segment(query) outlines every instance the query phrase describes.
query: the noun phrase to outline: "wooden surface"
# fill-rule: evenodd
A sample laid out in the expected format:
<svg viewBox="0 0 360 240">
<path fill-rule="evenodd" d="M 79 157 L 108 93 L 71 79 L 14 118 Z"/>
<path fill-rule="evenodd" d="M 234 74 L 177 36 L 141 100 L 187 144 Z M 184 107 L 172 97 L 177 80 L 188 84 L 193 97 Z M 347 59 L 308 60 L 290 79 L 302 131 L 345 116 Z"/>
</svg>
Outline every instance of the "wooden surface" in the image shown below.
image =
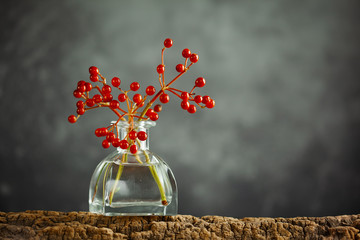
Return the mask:
<svg viewBox="0 0 360 240">
<path fill-rule="evenodd" d="M 207 239 L 360 239 L 360 215 L 346 215 L 340 216 L 318 217 L 274 218 L 246 218 L 240 219 L 216 216 L 205 216 L 200 218 L 188 215 L 135 217 L 110 217 L 93 214 L 86 212 L 77 212 L 28 211 L 24 212 L 0 212 L 0 239 L 124 239 Z"/>
</svg>

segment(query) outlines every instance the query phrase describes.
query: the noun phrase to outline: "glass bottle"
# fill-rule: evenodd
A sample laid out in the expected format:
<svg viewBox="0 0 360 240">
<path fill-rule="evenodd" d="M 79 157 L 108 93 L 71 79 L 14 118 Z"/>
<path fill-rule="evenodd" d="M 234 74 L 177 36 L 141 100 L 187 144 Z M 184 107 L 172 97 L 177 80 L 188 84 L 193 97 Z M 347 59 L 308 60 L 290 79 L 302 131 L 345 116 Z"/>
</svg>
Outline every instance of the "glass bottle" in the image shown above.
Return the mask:
<svg viewBox="0 0 360 240">
<path fill-rule="evenodd" d="M 134 122 L 134 126 L 130 126 L 128 122 L 119 121 L 116 130 L 118 131 L 120 139 L 124 139 L 128 134 L 129 130 L 133 129 L 138 132 L 142 131 L 146 132 L 148 137 L 145 141 L 138 141 L 139 147 L 137 153 L 133 154 L 127 149 L 118 148 L 99 163 L 94 172 L 91 179 L 89 191 L 89 211 L 93 213 L 108 215 L 176 215 L 178 207 L 178 197 L 176 181 L 174 176 L 171 170 L 161 157 L 149 151 L 149 128 L 157 124 L 152 121 L 144 121 Z"/>
</svg>

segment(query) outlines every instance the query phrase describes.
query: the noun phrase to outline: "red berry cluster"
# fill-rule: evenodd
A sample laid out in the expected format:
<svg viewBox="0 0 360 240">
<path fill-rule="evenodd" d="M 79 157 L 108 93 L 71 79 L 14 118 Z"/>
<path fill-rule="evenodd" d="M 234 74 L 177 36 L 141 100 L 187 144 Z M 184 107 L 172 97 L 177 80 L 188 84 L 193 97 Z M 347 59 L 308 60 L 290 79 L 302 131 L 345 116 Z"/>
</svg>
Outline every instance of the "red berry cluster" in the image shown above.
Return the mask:
<svg viewBox="0 0 360 240">
<path fill-rule="evenodd" d="M 69 123 L 75 123 L 79 117 L 89 110 L 102 107 L 107 107 L 117 115 L 118 119 L 115 123 L 107 127 L 99 128 L 95 130 L 96 137 L 105 137 L 102 143 L 103 148 L 108 148 L 112 145 L 124 149 L 128 149 L 131 153 L 135 154 L 138 149 L 139 141 L 145 141 L 147 138 L 146 132 L 141 131 L 137 132 L 132 128 L 127 135 L 124 139 L 119 139 L 117 128 L 118 121 L 127 121 L 131 127 L 134 120 L 138 121 L 149 120 L 156 121 L 159 117 L 158 113 L 162 111 L 162 105 L 158 104 L 151 108 L 155 101 L 158 100 L 163 104 L 170 102 L 170 97 L 166 92 L 171 93 L 178 97 L 182 100 L 180 105 L 182 109 L 186 110 L 190 113 L 194 113 L 198 110 L 196 106 L 203 108 L 213 108 L 216 102 L 208 96 L 195 95 L 194 90 L 197 88 L 201 88 L 205 86 L 206 82 L 203 77 L 198 77 L 195 81 L 193 88 L 189 91 L 184 91 L 170 87 L 174 82 L 188 70 L 195 63 L 199 60 L 198 55 L 186 48 L 182 51 L 182 55 L 185 59 L 185 63 L 176 65 L 175 69 L 179 74 L 166 85 L 165 78 L 164 52 L 166 48 L 172 47 L 173 41 L 167 37 L 164 42 L 164 47 L 161 54 L 161 62 L 156 69 L 159 75 L 159 81 L 160 89 L 157 91 L 155 87 L 151 85 L 147 86 L 144 95 L 136 92 L 140 89 L 140 85 L 137 81 L 131 83 L 128 90 L 120 87 L 122 81 L 117 77 L 113 77 L 111 81 L 111 86 L 107 84 L 106 80 L 100 73 L 98 68 L 94 66 L 89 67 L 89 78 L 93 85 L 89 82 L 79 81 L 76 88 L 73 93 L 74 97 L 82 100 L 76 102 L 77 110 L 77 116 L 71 114 L 68 118 Z M 113 88 L 120 92 L 116 97 Z M 91 96 L 90 93 L 93 91 L 97 92 Z M 143 110 L 139 110 L 144 106 Z"/>
<path fill-rule="evenodd" d="M 108 128 L 99 128 L 95 130 L 95 135 L 98 137 L 104 137 L 106 138 L 102 141 L 102 145 L 104 148 L 108 148 L 112 145 L 115 147 L 119 147 L 122 149 L 129 149 L 131 153 L 135 154 L 137 152 L 138 148 L 136 140 L 145 141 L 147 138 L 147 134 L 145 131 L 141 131 L 137 132 L 135 130 L 131 130 L 125 138 L 121 140 L 119 138 L 114 132 L 110 132 L 109 133 Z"/>
</svg>

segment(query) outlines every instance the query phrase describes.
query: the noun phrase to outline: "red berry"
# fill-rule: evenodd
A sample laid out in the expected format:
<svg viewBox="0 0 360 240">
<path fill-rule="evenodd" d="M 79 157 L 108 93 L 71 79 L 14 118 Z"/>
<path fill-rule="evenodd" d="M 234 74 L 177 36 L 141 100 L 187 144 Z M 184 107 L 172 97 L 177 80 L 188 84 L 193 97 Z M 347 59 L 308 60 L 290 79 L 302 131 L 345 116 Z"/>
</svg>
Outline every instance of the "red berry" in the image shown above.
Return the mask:
<svg viewBox="0 0 360 240">
<path fill-rule="evenodd" d="M 89 107 L 93 107 L 95 105 L 95 101 L 92 99 L 87 99 L 86 101 L 86 105 Z"/>
<path fill-rule="evenodd" d="M 92 82 L 96 82 L 100 80 L 99 79 L 98 75 L 90 75 L 90 79 Z"/>
<path fill-rule="evenodd" d="M 128 135 L 130 139 L 135 140 L 137 137 L 137 132 L 133 130 L 131 131 L 130 131 Z"/>
<path fill-rule="evenodd" d="M 113 147 L 119 147 L 120 145 L 120 139 L 119 138 L 115 138 L 112 142 Z"/>
<path fill-rule="evenodd" d="M 145 141 L 147 138 L 147 133 L 144 131 L 139 131 L 137 134 L 138 139 L 141 141 Z"/>
<path fill-rule="evenodd" d="M 164 44 L 164 45 L 166 48 L 170 48 L 173 44 L 173 43 L 172 39 L 169 38 L 165 39 Z"/>
<path fill-rule="evenodd" d="M 84 85 L 79 85 L 78 87 L 77 85 L 77 90 L 83 93 L 84 92 L 86 91 L 86 86 Z"/>
<path fill-rule="evenodd" d="M 136 103 L 140 103 L 142 100 L 142 95 L 140 94 L 135 94 L 133 97 L 133 101 Z"/>
<path fill-rule="evenodd" d="M 133 82 L 132 84 L 131 82 L 130 88 L 132 91 L 136 91 L 139 90 L 140 86 L 141 85 L 137 82 Z"/>
<path fill-rule="evenodd" d="M 110 142 L 105 139 L 104 141 L 103 139 L 102 145 L 104 149 L 105 147 L 105 149 L 110 147 L 111 143 L 110 145 Z"/>
<path fill-rule="evenodd" d="M 83 108 L 84 106 L 85 105 L 83 101 L 79 100 L 76 104 L 77 108 Z"/>
<path fill-rule="evenodd" d="M 96 102 L 94 103 L 100 103 L 102 100 L 102 96 L 98 94 L 96 94 L 93 96 L 93 100 Z"/>
<path fill-rule="evenodd" d="M 92 75 L 96 75 L 99 74 L 99 69 L 97 67 L 93 66 L 92 65 L 89 69 L 89 73 Z"/>
<path fill-rule="evenodd" d="M 114 133 L 113 132 L 109 132 L 106 136 L 106 140 L 110 142 L 112 142 L 116 137 Z"/>
<path fill-rule="evenodd" d="M 206 82 L 204 78 L 202 77 L 200 77 L 196 79 L 195 82 L 195 86 L 200 88 L 204 86 L 205 86 Z"/>
<path fill-rule="evenodd" d="M 155 111 L 152 109 L 148 109 L 145 115 L 150 117 L 150 115 Z"/>
<path fill-rule="evenodd" d="M 157 121 L 159 117 L 159 115 L 155 112 L 154 112 L 148 117 L 153 121 Z"/>
<path fill-rule="evenodd" d="M 100 130 L 100 136 L 106 136 L 108 133 L 108 129 L 106 128 L 100 128 L 99 132 Z"/>
<path fill-rule="evenodd" d="M 185 48 L 182 52 L 182 56 L 185 58 L 189 58 L 191 55 L 191 51 L 189 49 Z"/>
<path fill-rule="evenodd" d="M 198 95 L 196 95 L 194 99 L 195 102 L 197 103 L 201 103 L 203 99 L 202 96 Z"/>
<path fill-rule="evenodd" d="M 84 85 L 86 82 L 84 80 L 80 80 L 77 85 L 78 86 Z"/>
<path fill-rule="evenodd" d="M 119 144 L 119 147 L 122 149 L 126 149 L 130 146 L 129 145 L 128 141 L 124 139 L 125 140 L 121 140 Z"/>
<path fill-rule="evenodd" d="M 115 109 L 119 108 L 120 105 L 118 101 L 116 100 L 112 100 L 110 103 L 110 108 Z"/>
<path fill-rule="evenodd" d="M 182 64 L 177 64 L 176 67 L 176 71 L 182 73 L 180 72 L 184 72 L 185 68 L 186 67 Z"/>
<path fill-rule="evenodd" d="M 111 102 L 113 98 L 113 96 L 109 93 L 110 94 L 105 94 L 103 97 L 103 101 L 106 102 Z"/>
<path fill-rule="evenodd" d="M 190 105 L 188 109 L 187 110 L 188 112 L 192 114 L 196 112 L 196 106 L 194 105 Z"/>
<path fill-rule="evenodd" d="M 121 102 L 125 102 L 127 98 L 127 96 L 123 93 L 122 93 L 118 95 L 118 100 Z"/>
<path fill-rule="evenodd" d="M 101 128 L 97 128 L 95 131 L 95 135 L 98 137 L 101 137 L 102 135 L 102 134 L 101 130 L 102 132 Z"/>
<path fill-rule="evenodd" d="M 192 63 L 196 63 L 199 59 L 199 56 L 196 54 L 191 54 L 190 59 L 190 60 Z"/>
<path fill-rule="evenodd" d="M 208 103 L 212 100 L 211 99 L 209 96 L 203 96 L 202 103 L 206 105 Z"/>
<path fill-rule="evenodd" d="M 77 90 L 78 90 L 83 93 L 84 92 L 86 91 L 86 87 L 84 83 L 83 85 L 81 85 L 77 86 Z"/>
<path fill-rule="evenodd" d="M 102 88 L 102 92 L 105 94 L 111 93 L 112 89 L 111 86 L 107 85 L 104 85 Z"/>
<path fill-rule="evenodd" d="M 74 97 L 77 98 L 81 98 L 82 94 L 83 93 L 78 90 L 75 90 L 73 93 Z"/>
<path fill-rule="evenodd" d="M 164 93 L 159 97 L 160 102 L 164 103 L 164 104 L 169 102 L 169 98 L 170 99 L 168 94 Z"/>
<path fill-rule="evenodd" d="M 134 154 L 136 153 L 138 149 L 137 145 L 133 144 L 135 145 L 131 145 L 130 147 L 130 151 L 133 155 Z"/>
<path fill-rule="evenodd" d="M 77 110 L 77 114 L 82 115 L 85 113 L 85 109 L 83 108 L 78 108 Z"/>
<path fill-rule="evenodd" d="M 78 86 L 84 85 L 86 82 L 84 80 L 80 80 L 79 82 L 78 80 Z"/>
<path fill-rule="evenodd" d="M 156 90 L 154 86 L 148 86 L 146 89 L 146 94 L 150 96 L 154 94 L 155 94 Z"/>
<path fill-rule="evenodd" d="M 158 105 L 155 105 L 154 110 L 156 112 L 161 112 L 162 110 L 162 106 L 160 104 L 156 104 Z"/>
<path fill-rule="evenodd" d="M 120 139 L 119 138 L 115 138 L 112 142 L 113 147 L 119 147 L 120 145 Z"/>
<path fill-rule="evenodd" d="M 157 66 L 157 72 L 160 74 L 164 73 L 165 69 L 165 66 L 161 64 Z"/>
<path fill-rule="evenodd" d="M 190 103 L 187 101 L 185 100 L 181 102 L 181 108 L 185 110 L 186 110 L 190 107 Z"/>
<path fill-rule="evenodd" d="M 91 83 L 85 83 L 86 91 L 88 92 L 92 90 L 92 86 Z"/>
<path fill-rule="evenodd" d="M 113 77 L 115 78 L 112 78 L 111 82 L 114 87 L 119 87 L 121 83 L 121 80 L 117 77 Z"/>
<path fill-rule="evenodd" d="M 71 123 L 75 123 L 77 120 L 76 116 L 72 115 L 71 114 L 68 118 L 68 121 Z"/>
<path fill-rule="evenodd" d="M 190 96 L 188 92 L 182 92 L 181 95 L 181 99 L 186 100 L 188 100 Z"/>
<path fill-rule="evenodd" d="M 213 108 L 215 106 L 215 102 L 212 98 L 211 101 L 206 104 L 206 107 L 209 108 Z"/>
</svg>

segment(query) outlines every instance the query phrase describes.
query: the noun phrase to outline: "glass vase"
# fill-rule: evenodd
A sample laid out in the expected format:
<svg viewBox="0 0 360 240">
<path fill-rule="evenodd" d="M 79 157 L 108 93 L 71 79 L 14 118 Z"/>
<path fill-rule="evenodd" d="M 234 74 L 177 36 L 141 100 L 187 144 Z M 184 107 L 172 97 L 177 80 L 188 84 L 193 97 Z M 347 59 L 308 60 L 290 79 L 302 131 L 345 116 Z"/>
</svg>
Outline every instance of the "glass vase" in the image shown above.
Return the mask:
<svg viewBox="0 0 360 240">
<path fill-rule="evenodd" d="M 134 122 L 131 127 L 128 122 L 120 121 L 115 128 L 118 133 L 119 139 L 127 138 L 129 130 L 142 131 L 146 132 L 148 137 L 145 141 L 137 141 L 138 146 L 138 150 L 134 155 L 127 149 L 118 148 L 99 163 L 94 172 L 91 179 L 89 191 L 89 211 L 93 213 L 108 215 L 136 215 L 140 216 L 149 215 L 176 215 L 178 207 L 178 197 L 176 181 L 172 171 L 162 158 L 149 150 L 149 128 L 156 125 L 154 121 L 146 121 Z"/>
</svg>

